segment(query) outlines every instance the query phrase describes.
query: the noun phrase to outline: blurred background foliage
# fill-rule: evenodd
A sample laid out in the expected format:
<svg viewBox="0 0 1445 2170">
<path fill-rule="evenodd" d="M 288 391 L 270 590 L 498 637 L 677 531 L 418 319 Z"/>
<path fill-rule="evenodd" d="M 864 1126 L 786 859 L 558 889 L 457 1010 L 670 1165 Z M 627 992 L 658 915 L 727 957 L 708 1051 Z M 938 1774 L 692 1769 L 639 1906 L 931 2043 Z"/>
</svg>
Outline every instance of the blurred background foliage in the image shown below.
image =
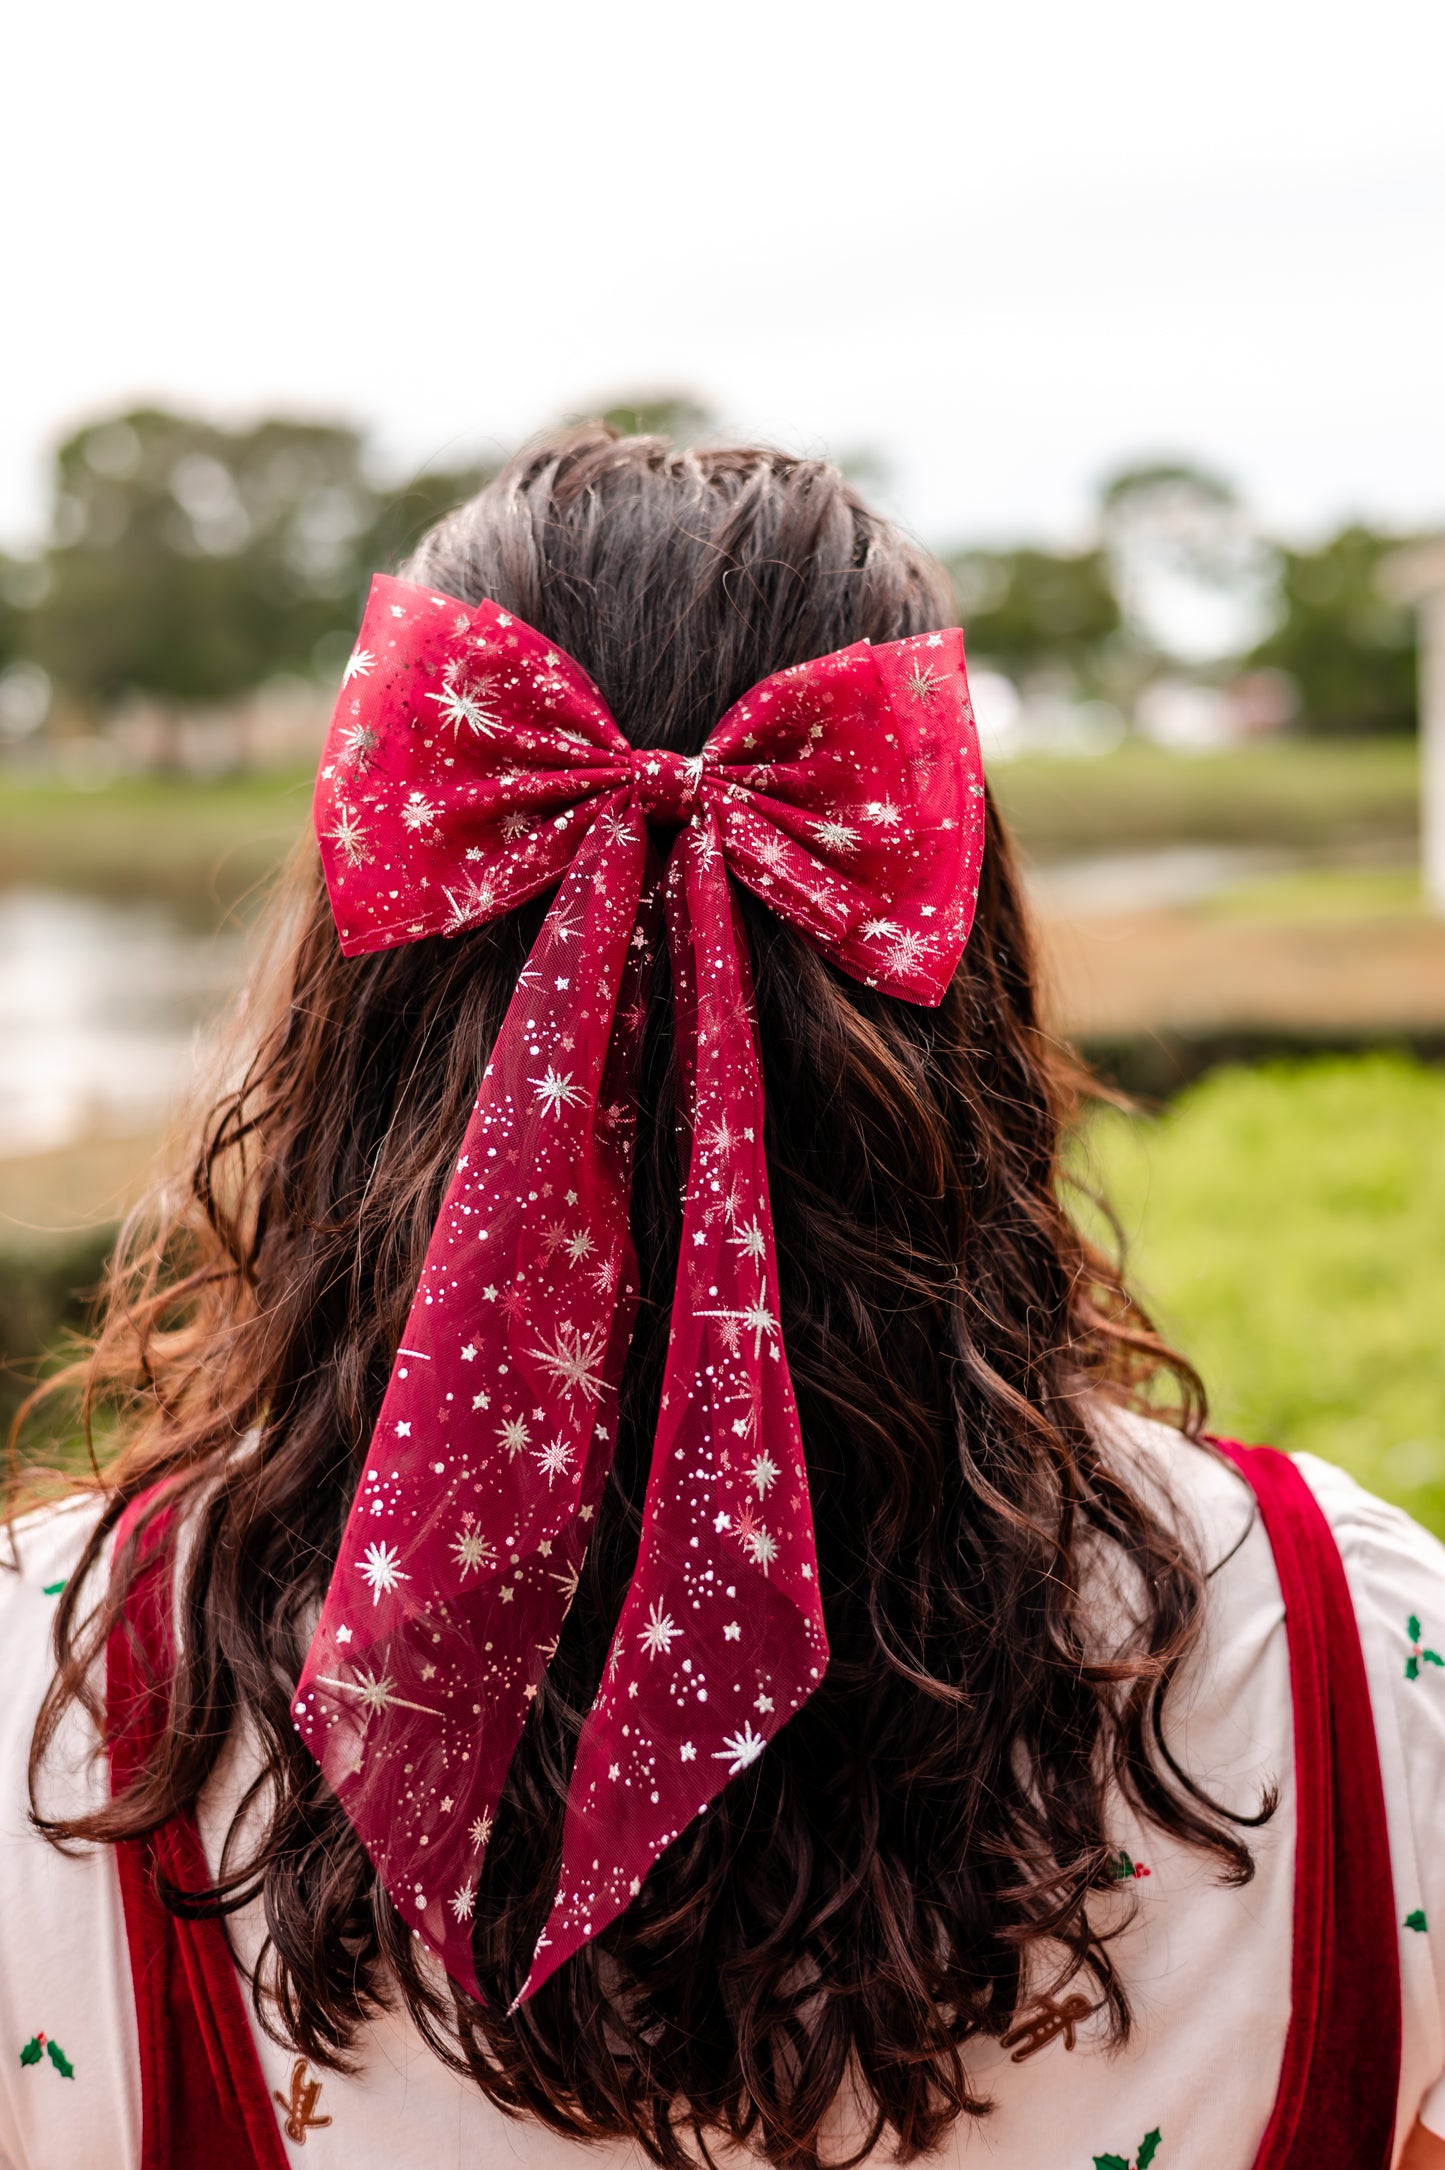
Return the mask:
<svg viewBox="0 0 1445 2170">
<path fill-rule="evenodd" d="M 1200 1369 L 1212 1394 L 1212 1425 L 1227 1436 L 1279 1444 L 1344 1464 L 1368 1487 L 1396 1500 L 1445 1535 L 1445 1334 L 1445 1072 L 1383 1049 L 1360 1055 L 1217 1069 L 1152 1116 L 1107 1111 L 1093 1118 L 1083 1142 L 1083 1168 L 1102 1186 L 1123 1224 L 1137 1286 L 1163 1329 Z"/>
<path fill-rule="evenodd" d="M 330 677 L 344 660 L 369 571 L 397 562 L 440 514 L 477 489 L 485 477 L 478 464 L 430 469 L 396 487 L 377 478 L 362 432 L 350 426 L 274 418 L 236 429 L 148 407 L 116 412 L 78 431 L 57 447 L 48 546 L 33 559 L 0 567 L 1 633 L 10 661 L 22 656 L 43 668 L 59 694 L 98 712 L 137 692 L 179 703 L 211 703 L 235 696 L 280 673 Z"/>
<path fill-rule="evenodd" d="M 48 542 L 32 556 L 0 558 L 0 671 L 0 732 L 15 744 L 46 728 L 91 728 L 135 695 L 178 706 L 224 702 L 280 676 L 327 682 L 343 660 L 370 572 L 396 564 L 440 513 L 478 487 L 490 468 L 476 460 L 439 465 L 400 481 L 386 474 L 364 432 L 351 424 L 269 417 L 242 428 L 151 407 L 101 414 L 55 449 Z M 1303 735 L 1408 734 L 1416 713 L 1413 615 L 1381 591 L 1378 568 L 1400 539 L 1353 525 L 1306 548 L 1261 537 L 1229 483 L 1183 461 L 1138 465 L 1101 482 L 1095 540 L 1083 548 L 961 546 L 947 555 L 973 655 L 1022 689 L 1113 703 L 1127 723 L 1151 681 L 1172 670 L 1218 687 L 1259 669 L 1284 674 L 1290 723 Z M 684 392 L 623 398 L 606 413 L 617 426 L 695 440 L 715 425 L 706 403 Z M 846 463 L 866 487 L 887 479 L 865 449 Z"/>
</svg>

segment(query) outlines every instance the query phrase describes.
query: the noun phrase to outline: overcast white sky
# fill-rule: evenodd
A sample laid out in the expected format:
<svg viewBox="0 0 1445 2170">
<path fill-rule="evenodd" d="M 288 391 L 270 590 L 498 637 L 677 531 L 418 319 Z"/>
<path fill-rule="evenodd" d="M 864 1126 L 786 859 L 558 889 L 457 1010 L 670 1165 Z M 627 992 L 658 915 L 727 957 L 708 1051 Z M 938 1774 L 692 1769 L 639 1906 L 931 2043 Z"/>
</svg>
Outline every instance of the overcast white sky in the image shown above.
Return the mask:
<svg viewBox="0 0 1445 2170">
<path fill-rule="evenodd" d="M 693 386 L 737 429 L 836 452 L 867 445 L 890 461 L 892 502 L 932 541 L 1082 533 L 1097 476 L 1133 455 L 1186 452 L 1231 472 L 1273 523 L 1304 532 L 1357 512 L 1394 524 L 1445 524 L 1445 9 L 1438 0 L 1216 0 L 1187 8 L 1151 0 L 729 1 L 728 5 L 457 0 L 254 0 L 242 11 L 168 0 L 18 10 L 6 33 L 4 402 L 0 422 L 0 543 L 34 541 L 43 515 L 47 446 L 83 416 L 140 396 L 240 416 L 266 409 L 345 414 L 373 424 L 399 463 L 500 448 L 559 413 L 648 385 Z"/>
</svg>

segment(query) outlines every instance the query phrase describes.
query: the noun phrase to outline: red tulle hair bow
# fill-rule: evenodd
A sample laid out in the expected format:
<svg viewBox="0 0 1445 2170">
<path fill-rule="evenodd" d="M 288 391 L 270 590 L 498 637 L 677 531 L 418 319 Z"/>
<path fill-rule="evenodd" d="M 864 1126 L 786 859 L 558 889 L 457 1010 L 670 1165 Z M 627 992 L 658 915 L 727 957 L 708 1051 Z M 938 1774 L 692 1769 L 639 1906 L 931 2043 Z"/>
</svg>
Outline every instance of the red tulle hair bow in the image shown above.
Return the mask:
<svg viewBox="0 0 1445 2170">
<path fill-rule="evenodd" d="M 615 1446 L 619 1385 L 638 1297 L 628 1214 L 637 1071 L 652 955 L 664 917 L 674 983 L 679 1076 L 689 1158 L 670 1337 L 636 1567 L 578 1748 L 567 1805 L 559 1886 L 518 2000 L 625 1909 L 657 1856 L 764 1747 L 821 1682 L 828 1658 L 802 1441 L 781 1331 L 748 954 L 732 883 L 743 884 L 849 975 L 915 1004 L 942 1000 L 974 916 L 983 838 L 983 784 L 958 631 L 850 647 L 768 678 L 728 710 L 697 757 L 631 747 L 580 666 L 504 610 L 376 578 L 325 748 L 314 808 L 342 948 L 351 955 L 469 929 L 557 889 L 492 1050 L 441 1209 L 294 1704 L 295 1720 L 402 1913 L 461 1985 L 476 1993 L 470 1931 L 478 1876 L 509 1765 L 575 1591 Z M 648 828 L 675 830 L 664 874 Z"/>
</svg>

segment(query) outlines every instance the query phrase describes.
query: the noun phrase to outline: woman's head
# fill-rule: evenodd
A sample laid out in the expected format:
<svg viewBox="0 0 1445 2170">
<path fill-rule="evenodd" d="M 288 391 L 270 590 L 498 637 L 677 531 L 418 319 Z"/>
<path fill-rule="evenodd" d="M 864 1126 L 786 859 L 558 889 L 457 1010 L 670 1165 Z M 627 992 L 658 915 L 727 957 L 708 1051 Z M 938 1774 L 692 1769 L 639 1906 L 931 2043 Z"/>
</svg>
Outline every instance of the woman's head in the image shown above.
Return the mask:
<svg viewBox="0 0 1445 2170">
<path fill-rule="evenodd" d="M 542 916 L 542 903 L 468 934 L 344 960 L 309 842 L 294 867 L 272 974 L 256 997 L 247 1076 L 208 1116 L 190 1191 L 122 1250 L 94 1364 L 95 1387 L 129 1396 L 116 1498 L 167 1474 L 192 1498 L 195 1537 L 184 1571 L 186 1657 L 163 1750 L 135 1795 L 70 1830 L 115 1837 L 194 1797 L 238 1713 L 251 1720 L 266 1756 L 262 1835 L 232 1865 L 266 1899 L 273 2019 L 310 2056 L 337 2055 L 390 1982 L 499 2100 L 581 2132 L 631 2132 L 669 2158 L 689 2125 L 744 2134 L 779 2161 L 812 2162 L 824 2113 L 850 2074 L 870 2114 L 913 2152 L 969 2107 L 967 2038 L 1007 2026 L 1023 1980 L 1082 1967 L 1122 2023 L 1122 1995 L 1088 1909 L 1108 1878 L 1107 1785 L 1241 1871 L 1247 1858 L 1171 1767 L 1156 1732 L 1161 1692 L 1193 1634 L 1200 1584 L 1181 1548 L 1098 1451 L 1097 1398 L 1129 1399 L 1171 1372 L 1192 1407 L 1193 1377 L 1157 1343 L 1109 1264 L 1078 1237 L 1059 1200 L 1061 1132 L 1074 1107 L 1070 1073 L 1039 1023 L 1027 928 L 1007 837 L 991 809 L 977 921 L 956 979 L 938 1010 L 914 1009 L 844 978 L 753 898 L 742 898 L 756 985 L 782 1316 L 808 1462 L 832 1662 L 822 1687 L 761 1758 L 668 1850 L 627 1913 L 506 2019 L 555 1883 L 568 1770 L 631 1572 L 657 1409 L 680 1227 L 669 988 L 658 973 L 644 1051 L 633 1218 L 643 1300 L 623 1386 L 617 1453 L 579 1591 L 511 1772 L 476 1899 L 475 1955 L 488 2006 L 452 2015 L 290 1723 L 290 1699 L 480 1071 Z M 590 427 L 534 447 L 426 538 L 409 572 L 471 603 L 488 595 L 578 659 L 633 742 L 694 754 L 725 709 L 763 676 L 860 639 L 886 642 L 950 622 L 942 572 L 823 464 L 752 449 L 688 452 Z M 1097 1647 L 1078 1585 L 1084 1547 L 1115 1556 L 1139 1622 L 1124 1651 Z M 64 1612 L 60 1683 L 41 1731 L 83 1683 L 93 1628 Z"/>
</svg>

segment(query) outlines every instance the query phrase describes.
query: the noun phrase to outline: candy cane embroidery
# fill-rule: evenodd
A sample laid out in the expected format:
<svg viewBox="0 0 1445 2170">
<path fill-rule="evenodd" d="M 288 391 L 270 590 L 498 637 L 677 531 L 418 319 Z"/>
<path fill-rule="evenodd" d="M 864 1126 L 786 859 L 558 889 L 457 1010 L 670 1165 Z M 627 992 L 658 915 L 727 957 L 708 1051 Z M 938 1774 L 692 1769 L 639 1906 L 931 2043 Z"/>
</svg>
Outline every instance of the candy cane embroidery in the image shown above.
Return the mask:
<svg viewBox="0 0 1445 2170">
<path fill-rule="evenodd" d="M 1412 1646 L 1404 1667 L 1406 1679 L 1412 1681 L 1418 1679 L 1421 1663 L 1445 1668 L 1445 1658 L 1433 1649 L 1422 1646 L 1422 1628 L 1418 1617 L 1411 1615 L 1407 1622 L 1407 1632 Z"/>
<path fill-rule="evenodd" d="M 1161 2136 L 1159 2128 L 1154 2128 L 1141 2142 L 1134 2165 L 1127 2158 L 1114 2153 L 1107 2153 L 1093 2157 L 1094 2170 L 1146 2170 L 1153 2161 L 1160 2144 Z"/>
<path fill-rule="evenodd" d="M 20 2049 L 19 2058 L 22 2067 L 39 2065 L 44 2054 L 62 2078 L 74 2079 L 74 2067 L 61 2047 L 43 2031 L 39 2031 Z"/>
</svg>

